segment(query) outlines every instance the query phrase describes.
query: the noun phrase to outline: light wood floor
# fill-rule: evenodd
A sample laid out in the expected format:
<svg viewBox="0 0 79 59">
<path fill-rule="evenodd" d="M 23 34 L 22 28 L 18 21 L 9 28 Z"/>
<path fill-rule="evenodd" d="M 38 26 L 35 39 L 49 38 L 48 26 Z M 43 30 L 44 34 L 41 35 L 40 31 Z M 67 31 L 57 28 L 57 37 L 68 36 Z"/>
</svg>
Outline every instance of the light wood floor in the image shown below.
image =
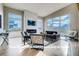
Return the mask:
<svg viewBox="0 0 79 59">
<path fill-rule="evenodd" d="M 24 45 L 23 44 L 21 40 L 21 38 L 10 38 L 9 41 L 9 45 L 6 45 L 6 43 L 2 46 L 0 46 L 0 56 L 47 56 L 45 55 L 52 56 L 64 56 L 71 55 L 69 56 L 75 55 L 73 56 L 77 55 L 78 57 L 79 53 L 79 42 L 72 42 L 61 40 L 58 41 L 49 45 L 44 48 L 44 51 L 34 50 L 36 49 L 31 49 L 28 44 Z"/>
</svg>

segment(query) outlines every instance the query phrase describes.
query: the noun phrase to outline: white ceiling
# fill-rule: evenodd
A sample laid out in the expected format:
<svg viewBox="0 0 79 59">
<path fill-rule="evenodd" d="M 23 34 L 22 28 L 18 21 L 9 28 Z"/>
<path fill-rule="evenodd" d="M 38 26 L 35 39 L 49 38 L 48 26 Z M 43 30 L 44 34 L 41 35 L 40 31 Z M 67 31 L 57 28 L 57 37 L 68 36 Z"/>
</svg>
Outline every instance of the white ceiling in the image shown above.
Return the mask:
<svg viewBox="0 0 79 59">
<path fill-rule="evenodd" d="M 72 3 L 5 3 L 4 5 L 9 7 L 14 8 L 21 10 L 27 10 L 31 12 L 35 13 L 42 17 L 44 17 L 58 10 L 67 6 L 71 4 Z"/>
</svg>

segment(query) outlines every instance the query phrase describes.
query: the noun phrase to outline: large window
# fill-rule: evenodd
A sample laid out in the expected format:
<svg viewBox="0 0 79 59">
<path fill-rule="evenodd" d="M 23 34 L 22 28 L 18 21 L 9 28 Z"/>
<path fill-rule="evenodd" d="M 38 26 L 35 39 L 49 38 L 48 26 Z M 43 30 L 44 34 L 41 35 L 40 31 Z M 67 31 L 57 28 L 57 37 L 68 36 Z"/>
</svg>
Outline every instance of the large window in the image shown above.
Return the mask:
<svg viewBox="0 0 79 59">
<path fill-rule="evenodd" d="M 14 13 L 8 13 L 8 30 L 10 31 L 21 30 L 22 24 L 22 16 Z"/>
<path fill-rule="evenodd" d="M 59 28 L 60 27 L 60 23 L 59 19 L 61 19 L 59 17 L 55 17 L 54 19 L 53 17 L 52 24 L 53 28 Z"/>
<path fill-rule="evenodd" d="M 52 19 L 49 19 L 48 22 L 48 26 L 52 26 Z"/>
<path fill-rule="evenodd" d="M 61 29 L 61 32 L 65 32 L 69 30 L 70 30 L 70 19 L 68 15 L 64 15 L 66 16 L 61 16 L 61 27 L 60 25 Z"/>
<path fill-rule="evenodd" d="M 54 29 L 55 30 L 59 30 L 61 32 L 65 32 L 69 30 L 70 30 L 70 19 L 69 15 L 63 15 L 65 16 L 61 16 L 49 19 L 48 22 L 48 27 L 50 27 Z"/>
</svg>

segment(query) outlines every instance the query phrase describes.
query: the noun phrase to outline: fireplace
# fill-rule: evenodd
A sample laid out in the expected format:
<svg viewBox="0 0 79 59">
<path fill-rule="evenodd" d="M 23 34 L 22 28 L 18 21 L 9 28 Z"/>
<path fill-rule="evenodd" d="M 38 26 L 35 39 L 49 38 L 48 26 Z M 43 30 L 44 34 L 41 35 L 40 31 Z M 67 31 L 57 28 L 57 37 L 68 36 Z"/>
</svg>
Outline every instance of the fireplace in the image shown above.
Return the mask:
<svg viewBox="0 0 79 59">
<path fill-rule="evenodd" d="M 31 33 L 37 33 L 37 30 L 35 29 L 26 29 L 26 32 Z"/>
</svg>

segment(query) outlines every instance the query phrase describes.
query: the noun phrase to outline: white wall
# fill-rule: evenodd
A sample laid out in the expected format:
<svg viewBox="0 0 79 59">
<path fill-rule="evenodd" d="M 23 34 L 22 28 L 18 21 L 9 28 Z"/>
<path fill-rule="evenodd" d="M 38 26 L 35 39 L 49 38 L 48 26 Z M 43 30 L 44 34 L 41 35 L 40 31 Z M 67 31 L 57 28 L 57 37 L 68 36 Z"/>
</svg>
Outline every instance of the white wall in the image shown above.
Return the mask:
<svg viewBox="0 0 79 59">
<path fill-rule="evenodd" d="M 0 28 L 0 32 L 4 31 L 3 30 L 3 7 L 1 3 L 0 4 L 0 15 L 2 15 L 2 28 Z"/>
<path fill-rule="evenodd" d="M 26 29 L 37 29 L 37 33 L 43 32 L 43 19 L 36 14 L 28 11 L 24 11 L 24 31 L 26 31 Z M 36 21 L 36 25 L 34 26 L 28 26 L 27 24 L 27 20 L 30 19 Z"/>
</svg>

